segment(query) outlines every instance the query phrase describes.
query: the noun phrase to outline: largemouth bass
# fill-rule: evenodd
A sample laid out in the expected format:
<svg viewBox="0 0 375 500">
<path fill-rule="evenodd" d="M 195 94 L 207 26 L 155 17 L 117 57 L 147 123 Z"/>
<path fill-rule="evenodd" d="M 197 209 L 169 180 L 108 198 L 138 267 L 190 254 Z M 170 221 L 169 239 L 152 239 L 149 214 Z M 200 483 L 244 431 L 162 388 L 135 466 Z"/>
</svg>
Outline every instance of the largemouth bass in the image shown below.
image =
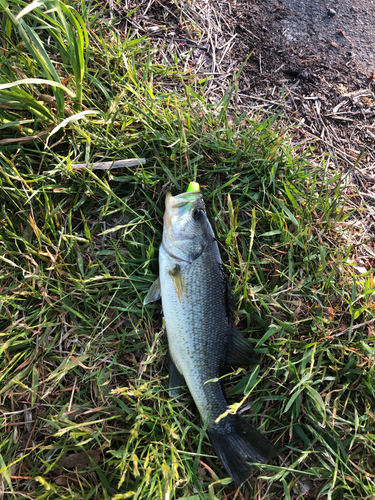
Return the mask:
<svg viewBox="0 0 375 500">
<path fill-rule="evenodd" d="M 206 215 L 201 191 L 182 193 L 174 197 L 168 192 L 164 217 L 163 238 L 159 253 L 159 278 L 151 287 L 145 299 L 145 304 L 161 298 L 167 333 L 170 357 L 169 385 L 173 398 L 184 393 L 183 386 L 187 386 L 199 411 L 203 423 L 207 425 L 207 433 L 211 443 L 227 472 L 238 486 L 248 479 L 252 471 L 251 462 L 266 463 L 278 455 L 278 450 L 269 440 L 254 428 L 242 416 L 229 411 L 219 378 L 227 367 L 258 363 L 258 359 L 250 345 L 233 326 L 230 304 L 230 290 L 224 273 L 218 246 L 210 223 Z"/>
</svg>

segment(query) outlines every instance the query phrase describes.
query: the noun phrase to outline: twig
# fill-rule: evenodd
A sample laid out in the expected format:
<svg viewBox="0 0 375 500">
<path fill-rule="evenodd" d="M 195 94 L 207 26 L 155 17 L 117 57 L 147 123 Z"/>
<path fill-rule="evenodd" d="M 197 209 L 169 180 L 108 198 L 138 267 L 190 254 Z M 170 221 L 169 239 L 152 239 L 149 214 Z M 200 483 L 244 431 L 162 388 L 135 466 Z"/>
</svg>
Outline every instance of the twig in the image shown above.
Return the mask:
<svg viewBox="0 0 375 500">
<path fill-rule="evenodd" d="M 37 139 L 43 136 L 48 134 L 53 128 L 54 127 L 50 127 L 50 128 L 35 135 L 23 137 L 19 137 L 4 139 L 0 140 L 0 144 L 24 143 Z"/>
<path fill-rule="evenodd" d="M 143 158 L 140 159 L 134 158 L 130 159 L 127 159 L 114 161 L 98 162 L 90 164 L 86 163 L 71 164 L 71 167 L 75 169 L 86 169 L 84 168 L 95 170 L 106 170 L 134 166 L 146 164 L 146 160 Z"/>
<path fill-rule="evenodd" d="M 375 318 L 372 319 L 368 321 L 348 328 L 336 334 L 329 336 L 332 337 L 338 337 L 350 331 L 352 331 L 375 322 Z"/>
</svg>

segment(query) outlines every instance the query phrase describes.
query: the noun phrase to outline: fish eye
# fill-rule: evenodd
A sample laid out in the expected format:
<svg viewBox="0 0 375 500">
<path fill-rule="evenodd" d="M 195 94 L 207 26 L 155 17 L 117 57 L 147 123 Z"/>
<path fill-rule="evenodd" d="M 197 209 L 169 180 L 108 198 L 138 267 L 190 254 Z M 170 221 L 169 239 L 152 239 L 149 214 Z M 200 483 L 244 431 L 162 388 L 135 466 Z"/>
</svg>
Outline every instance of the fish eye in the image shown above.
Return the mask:
<svg viewBox="0 0 375 500">
<path fill-rule="evenodd" d="M 194 220 L 199 220 L 201 217 L 203 213 L 203 211 L 198 209 L 195 209 L 192 215 Z"/>
</svg>

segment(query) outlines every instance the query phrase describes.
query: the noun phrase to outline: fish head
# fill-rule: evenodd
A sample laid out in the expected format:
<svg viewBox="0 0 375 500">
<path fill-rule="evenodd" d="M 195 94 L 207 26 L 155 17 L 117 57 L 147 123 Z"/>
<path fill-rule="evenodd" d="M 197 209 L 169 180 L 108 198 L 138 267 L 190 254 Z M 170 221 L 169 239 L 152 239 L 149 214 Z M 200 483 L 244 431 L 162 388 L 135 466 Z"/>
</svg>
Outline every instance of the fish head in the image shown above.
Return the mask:
<svg viewBox="0 0 375 500">
<path fill-rule="evenodd" d="M 201 254 L 207 244 L 208 233 L 213 233 L 205 212 L 205 206 L 201 191 L 190 191 L 173 197 L 169 191 L 166 197 L 166 202 L 164 218 L 163 237 L 163 245 L 165 249 L 170 255 L 187 262 L 191 262 Z"/>
</svg>

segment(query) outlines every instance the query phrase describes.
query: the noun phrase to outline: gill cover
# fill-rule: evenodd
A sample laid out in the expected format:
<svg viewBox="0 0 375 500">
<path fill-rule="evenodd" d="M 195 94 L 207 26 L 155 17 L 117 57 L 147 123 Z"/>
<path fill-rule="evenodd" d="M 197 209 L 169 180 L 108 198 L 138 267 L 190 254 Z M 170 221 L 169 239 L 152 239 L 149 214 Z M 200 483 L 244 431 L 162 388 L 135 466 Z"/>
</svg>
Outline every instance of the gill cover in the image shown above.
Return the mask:
<svg viewBox="0 0 375 500">
<path fill-rule="evenodd" d="M 205 207 L 202 195 L 200 191 L 190 191 L 173 197 L 171 193 L 167 193 L 164 218 L 163 237 L 163 245 L 164 249 L 175 262 L 173 267 L 169 270 L 178 298 L 179 302 L 181 302 L 183 295 L 184 284 L 182 271 L 202 254 L 207 244 L 207 224 L 209 225 L 204 211 Z"/>
</svg>

